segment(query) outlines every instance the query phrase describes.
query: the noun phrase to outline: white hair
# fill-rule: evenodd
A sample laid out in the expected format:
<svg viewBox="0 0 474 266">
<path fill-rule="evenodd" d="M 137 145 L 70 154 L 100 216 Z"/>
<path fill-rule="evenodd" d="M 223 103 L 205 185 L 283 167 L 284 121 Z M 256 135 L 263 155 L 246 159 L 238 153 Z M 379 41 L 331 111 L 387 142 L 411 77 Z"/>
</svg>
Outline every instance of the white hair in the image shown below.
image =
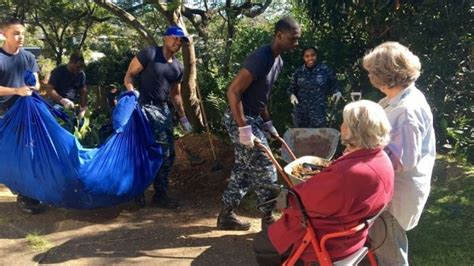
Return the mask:
<svg viewBox="0 0 474 266">
<path fill-rule="evenodd" d="M 348 136 L 340 140 L 344 145 L 355 148 L 364 148 L 369 149 L 387 145 L 390 140 L 390 135 L 391 127 L 387 117 L 384 111 L 380 105 L 374 102 L 367 100 L 362 100 L 350 103 L 345 106 L 343 112 L 343 120 L 349 131 Z"/>
</svg>

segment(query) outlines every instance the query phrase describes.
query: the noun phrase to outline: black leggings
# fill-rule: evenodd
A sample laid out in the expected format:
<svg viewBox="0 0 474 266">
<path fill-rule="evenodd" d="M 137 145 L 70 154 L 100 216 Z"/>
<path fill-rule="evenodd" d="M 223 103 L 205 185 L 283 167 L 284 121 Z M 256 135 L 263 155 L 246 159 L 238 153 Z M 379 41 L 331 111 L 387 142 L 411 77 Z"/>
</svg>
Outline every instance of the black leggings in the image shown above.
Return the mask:
<svg viewBox="0 0 474 266">
<path fill-rule="evenodd" d="M 284 252 L 284 254 L 280 255 L 271 242 L 268 236 L 268 227 L 261 230 L 261 232 L 257 234 L 254 240 L 254 250 L 256 258 L 258 265 L 265 266 L 281 265 L 287 259 L 291 253 L 293 246 L 290 246 L 287 251 Z M 299 259 L 296 265 L 303 265 L 304 263 Z"/>
</svg>

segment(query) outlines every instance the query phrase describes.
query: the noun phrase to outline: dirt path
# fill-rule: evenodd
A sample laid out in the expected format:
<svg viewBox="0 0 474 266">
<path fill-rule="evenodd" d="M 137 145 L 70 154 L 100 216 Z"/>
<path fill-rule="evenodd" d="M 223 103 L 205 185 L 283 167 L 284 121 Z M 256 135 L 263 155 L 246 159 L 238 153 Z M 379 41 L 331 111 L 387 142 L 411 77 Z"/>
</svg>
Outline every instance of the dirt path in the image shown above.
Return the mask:
<svg viewBox="0 0 474 266">
<path fill-rule="evenodd" d="M 215 230 L 216 220 L 219 209 L 219 199 L 226 185 L 233 163 L 233 147 L 214 138 L 219 160 L 219 170 L 215 170 L 216 163 L 213 159 L 206 135 L 191 134 L 177 140 L 176 147 L 176 159 L 170 179 L 171 195 L 181 199 L 183 207 L 175 211 L 157 209 L 149 207 L 141 209 L 132 204 L 126 204 L 111 208 L 87 211 L 80 211 L 50 208 L 43 214 L 32 216 L 22 213 L 16 206 L 16 197 L 10 193 L 8 189 L 0 185 L 0 265 L 29 265 L 39 263 L 59 263 L 71 265 L 151 264 L 156 265 L 255 265 L 252 244 L 253 235 L 260 230 L 260 218 L 254 210 L 255 202 L 251 200 L 240 204 L 248 211 L 244 216 L 252 222 L 251 230 L 246 232 L 226 231 Z M 147 199 L 151 198 L 153 191 L 147 191 Z"/>
<path fill-rule="evenodd" d="M 32 216 L 23 213 L 16 207 L 15 198 L 5 187 L 0 186 L 0 265 L 29 265 L 39 263 L 61 263 L 71 265 L 125 264 L 186 265 L 255 265 L 252 248 L 252 239 L 260 227 L 260 220 L 255 217 L 246 217 L 252 221 L 251 231 L 245 232 L 230 232 L 214 230 L 218 208 L 215 203 L 199 200 L 185 199 L 183 207 L 176 211 L 161 210 L 149 207 L 140 209 L 131 204 L 126 204 L 113 208 L 88 211 L 80 211 L 50 208 L 43 214 Z"/>
</svg>

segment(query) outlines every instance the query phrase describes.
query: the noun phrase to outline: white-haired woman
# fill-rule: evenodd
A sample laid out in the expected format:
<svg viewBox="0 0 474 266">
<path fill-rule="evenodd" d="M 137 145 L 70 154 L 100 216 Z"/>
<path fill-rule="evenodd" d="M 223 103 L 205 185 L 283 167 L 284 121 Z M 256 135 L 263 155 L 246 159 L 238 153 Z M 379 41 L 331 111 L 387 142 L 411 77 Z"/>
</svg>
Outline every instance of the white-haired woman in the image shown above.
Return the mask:
<svg viewBox="0 0 474 266">
<path fill-rule="evenodd" d="M 382 246 L 375 251 L 380 265 L 408 265 L 408 243 L 406 231 L 415 227 L 419 220 L 430 191 L 430 181 L 435 159 L 435 140 L 432 114 L 429 106 L 424 96 L 416 87 L 414 83 L 420 75 L 421 65 L 419 58 L 406 47 L 396 42 L 385 42 L 368 53 L 363 59 L 363 66 L 368 72 L 369 79 L 373 86 L 387 96 L 378 103 L 383 107 L 392 127 L 391 140 L 386 149 L 395 168 L 395 187 L 394 196 L 387 211 L 380 216 L 385 220 L 386 226 L 380 221 L 374 225 L 371 231 L 371 237 L 375 244 L 384 242 Z"/>
<path fill-rule="evenodd" d="M 349 103 L 343 110 L 343 123 L 341 127 L 341 141 L 346 147 L 345 154 L 333 162 L 328 167 L 305 182 L 295 186 L 294 190 L 299 194 L 312 223 L 319 236 L 345 230 L 377 214 L 391 199 L 393 192 L 393 182 L 394 172 L 389 158 L 383 149 L 390 139 L 390 124 L 382 108 L 376 103 L 365 100 Z M 283 211 L 282 217 L 269 227 L 268 231 L 261 231 L 253 243 L 259 265 L 280 265 L 301 243 L 307 230 L 302 226 L 300 212 L 294 201 L 290 198 L 289 207 Z M 354 235 L 328 241 L 327 247 L 332 260 L 338 260 L 352 254 L 363 246 L 369 233 L 365 230 Z M 316 256 L 309 246 L 300 259 L 304 261 L 317 261 Z"/>
</svg>

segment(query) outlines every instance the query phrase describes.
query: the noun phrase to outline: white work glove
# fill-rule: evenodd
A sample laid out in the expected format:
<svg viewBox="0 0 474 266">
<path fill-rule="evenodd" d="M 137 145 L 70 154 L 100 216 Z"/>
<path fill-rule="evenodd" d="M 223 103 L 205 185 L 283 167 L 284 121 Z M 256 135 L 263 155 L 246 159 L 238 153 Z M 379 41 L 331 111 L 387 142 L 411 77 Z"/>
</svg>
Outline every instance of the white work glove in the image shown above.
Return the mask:
<svg viewBox="0 0 474 266">
<path fill-rule="evenodd" d="M 290 99 L 290 101 L 292 105 L 296 105 L 300 103 L 299 102 L 297 98 L 294 94 L 291 94 Z"/>
<path fill-rule="evenodd" d="M 182 128 L 186 133 L 191 133 L 192 131 L 192 126 L 188 120 L 186 116 L 183 117 L 179 119 L 181 120 L 179 120 Z"/>
<path fill-rule="evenodd" d="M 139 91 L 138 91 L 135 89 L 130 90 L 133 92 L 137 99 L 139 99 L 140 94 Z"/>
<path fill-rule="evenodd" d="M 337 92 L 332 95 L 332 100 L 336 102 L 335 103 L 336 105 L 342 96 L 341 92 Z"/>
<path fill-rule="evenodd" d="M 252 132 L 252 127 L 249 125 L 246 126 L 238 128 L 239 132 L 239 142 L 249 148 L 253 148 L 254 146 L 254 142 L 257 138 L 255 136 Z"/>
<path fill-rule="evenodd" d="M 267 136 L 267 139 L 272 139 L 279 136 L 279 135 L 271 120 L 269 120 L 263 124 L 263 129 Z"/>
<path fill-rule="evenodd" d="M 82 107 L 80 109 L 79 115 L 78 115 L 80 119 L 83 119 L 85 115 L 86 111 L 87 113 L 88 107 L 86 106 Z"/>
<path fill-rule="evenodd" d="M 74 107 L 74 102 L 67 98 L 62 98 L 60 101 L 60 103 L 65 107 L 63 108 L 69 109 L 73 109 Z"/>
</svg>

